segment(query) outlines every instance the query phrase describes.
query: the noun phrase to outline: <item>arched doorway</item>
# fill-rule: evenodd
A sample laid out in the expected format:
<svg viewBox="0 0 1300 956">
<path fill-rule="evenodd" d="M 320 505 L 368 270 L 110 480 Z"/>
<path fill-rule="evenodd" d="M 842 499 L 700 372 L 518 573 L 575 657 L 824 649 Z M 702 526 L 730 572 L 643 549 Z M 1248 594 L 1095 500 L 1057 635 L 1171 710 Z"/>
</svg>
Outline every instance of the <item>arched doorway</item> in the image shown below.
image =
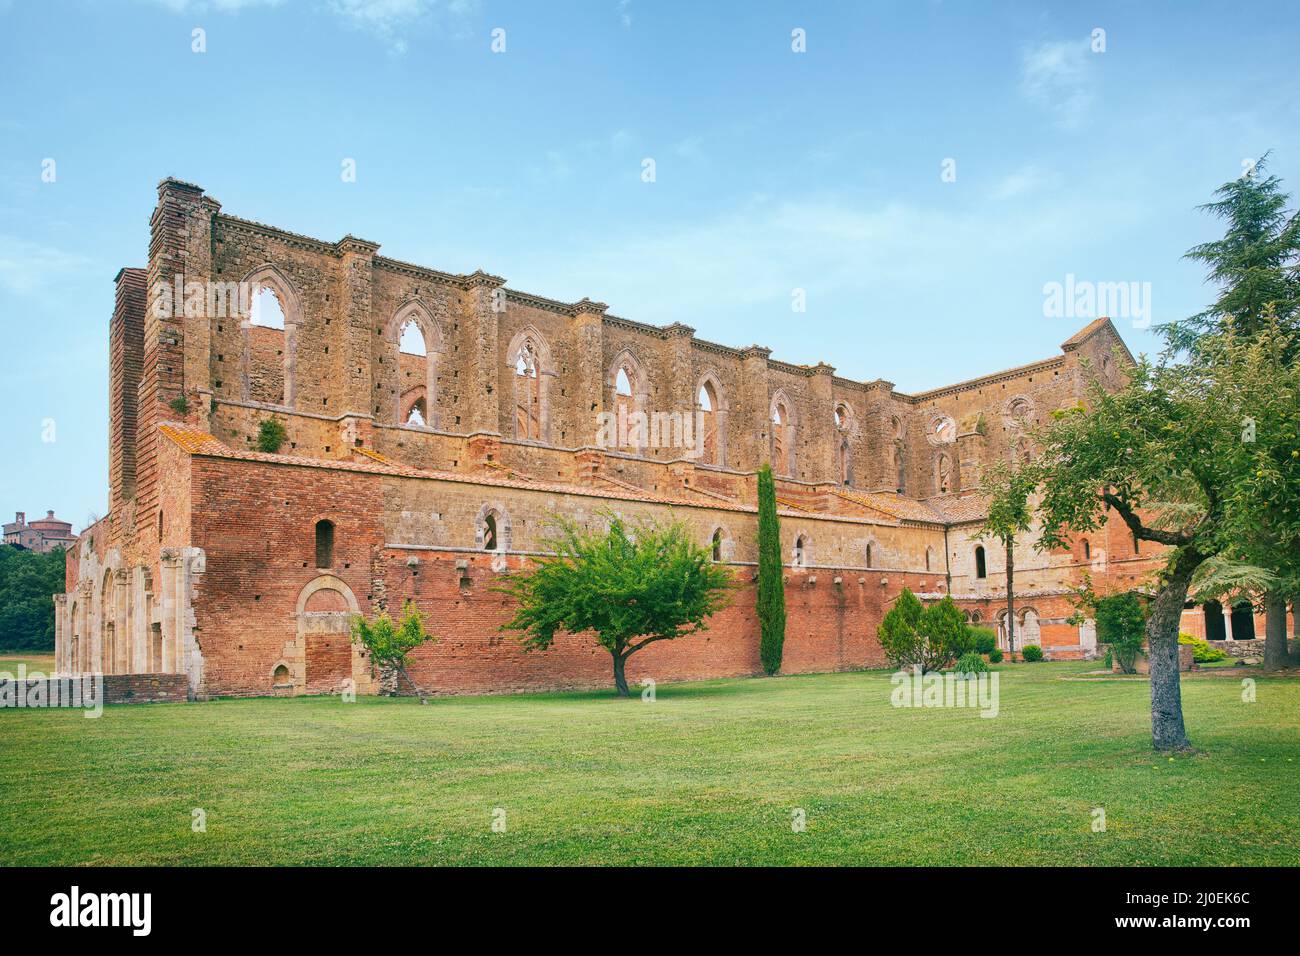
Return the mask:
<svg viewBox="0 0 1300 956">
<path fill-rule="evenodd" d="M 1222 641 L 1227 639 L 1222 606 L 1217 600 L 1205 601 L 1203 606 L 1205 633 L 1206 639 L 1210 641 Z"/>
<path fill-rule="evenodd" d="M 1255 640 L 1254 608 L 1249 601 L 1240 601 L 1232 607 L 1231 615 L 1232 641 Z"/>
<path fill-rule="evenodd" d="M 300 594 L 297 604 L 296 640 L 286 647 L 283 655 L 295 693 L 318 694 L 336 694 L 348 689 L 348 681 L 358 693 L 370 690 L 369 661 L 351 639 L 351 621 L 360 610 L 355 596 L 347 584 L 333 574 L 322 574 L 309 583 Z M 283 685 L 284 674 L 276 678 Z"/>
</svg>

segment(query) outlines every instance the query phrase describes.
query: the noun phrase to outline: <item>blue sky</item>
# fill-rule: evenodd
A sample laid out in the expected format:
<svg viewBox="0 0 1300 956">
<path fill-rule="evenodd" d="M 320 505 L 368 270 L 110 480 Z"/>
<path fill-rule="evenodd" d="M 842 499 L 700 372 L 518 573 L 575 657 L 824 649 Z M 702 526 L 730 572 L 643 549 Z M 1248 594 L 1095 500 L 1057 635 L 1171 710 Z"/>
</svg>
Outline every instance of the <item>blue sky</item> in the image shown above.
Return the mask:
<svg viewBox="0 0 1300 956">
<path fill-rule="evenodd" d="M 331 241 L 349 233 L 381 243 L 383 254 L 451 271 L 489 270 L 519 289 L 569 301 L 590 295 L 628 319 L 693 325 L 700 337 L 732 345 L 763 344 L 788 362 L 828 361 L 848 378 L 885 378 L 912 392 L 1051 355 L 1088 317 L 1044 315 L 1044 284 L 1066 280 L 1147 283 L 1155 323 L 1196 312 L 1211 296 L 1199 268 L 1180 259 L 1188 246 L 1216 235 L 1216 224 L 1193 208 L 1252 158 L 1273 149 L 1272 169 L 1300 190 L 1300 75 L 1294 69 L 1300 5 L 1193 3 L 890 2 L 880 3 L 492 2 L 488 0 L 142 0 L 0 3 L 0 338 L 4 359 L 0 429 L 0 515 L 51 508 L 78 524 L 106 509 L 107 329 L 117 268 L 144 264 L 156 182 L 168 174 L 201 184 L 230 212 Z M 1152 333 L 1123 318 L 1117 324 L 1135 352 L 1156 347 Z M 806 53 L 791 51 L 793 29 L 806 30 Z M 206 53 L 192 52 L 194 28 L 206 31 Z M 805 290 L 806 312 L 792 312 L 793 289 Z M 356 160 L 356 182 L 342 181 L 343 160 Z M 495 28 L 505 30 L 505 53 L 490 49 Z M 1105 52 L 1091 51 L 1094 29 L 1105 30 Z M 655 182 L 641 180 L 644 159 L 655 160 Z M 55 160 L 55 182 L 41 181 L 44 160 Z M 955 161 L 956 180 L 944 181 L 944 160 Z"/>
</svg>

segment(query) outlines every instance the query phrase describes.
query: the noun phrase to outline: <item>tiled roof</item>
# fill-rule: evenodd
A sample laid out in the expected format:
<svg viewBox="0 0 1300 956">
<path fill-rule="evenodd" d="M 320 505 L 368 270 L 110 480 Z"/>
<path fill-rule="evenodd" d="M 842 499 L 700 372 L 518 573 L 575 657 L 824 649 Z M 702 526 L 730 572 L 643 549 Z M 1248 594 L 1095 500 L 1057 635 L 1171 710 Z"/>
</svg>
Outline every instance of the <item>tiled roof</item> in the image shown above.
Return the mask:
<svg viewBox="0 0 1300 956">
<path fill-rule="evenodd" d="M 941 515 L 945 523 L 957 523 L 981 521 L 988 516 L 988 501 L 986 496 L 975 494 L 962 494 L 960 495 L 945 495 L 929 499 L 925 502 Z"/>
<path fill-rule="evenodd" d="M 891 492 L 875 492 L 849 491 L 838 489 L 836 494 L 882 512 L 899 520 L 922 521 L 937 523 L 944 523 L 943 515 L 924 502 Z"/>
</svg>

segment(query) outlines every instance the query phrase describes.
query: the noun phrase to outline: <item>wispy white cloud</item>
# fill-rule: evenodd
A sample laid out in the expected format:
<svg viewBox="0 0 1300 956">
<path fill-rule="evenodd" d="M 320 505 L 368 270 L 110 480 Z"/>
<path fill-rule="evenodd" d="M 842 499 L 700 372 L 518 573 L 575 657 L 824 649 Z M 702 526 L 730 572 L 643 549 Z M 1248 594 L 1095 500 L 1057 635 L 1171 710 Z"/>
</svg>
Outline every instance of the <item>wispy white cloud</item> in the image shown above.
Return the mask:
<svg viewBox="0 0 1300 956">
<path fill-rule="evenodd" d="M 631 10 L 631 0 L 619 0 L 617 8 L 622 26 L 626 29 L 630 29 L 633 21 Z"/>
<path fill-rule="evenodd" d="M 1029 100 L 1052 114 L 1057 125 L 1067 129 L 1077 128 L 1083 123 L 1094 99 L 1091 69 L 1091 52 L 1087 39 L 1044 42 L 1025 51 L 1022 59 L 1021 92 Z"/>
<path fill-rule="evenodd" d="M 1001 178 L 990 193 L 990 198 L 999 201 L 1012 199 L 1044 189 L 1056 184 L 1060 180 L 1055 174 L 1031 163 L 1021 167 Z"/>
<path fill-rule="evenodd" d="M 448 26 L 458 33 L 465 30 L 465 19 L 477 10 L 478 0 L 328 0 L 327 9 L 349 26 L 388 42 L 392 53 L 400 55 L 405 53 L 408 46 L 405 32 L 418 27 L 433 24 Z"/>
<path fill-rule="evenodd" d="M 411 30 L 430 25 L 446 27 L 456 36 L 466 35 L 468 18 L 478 10 L 480 0 L 328 0 L 316 10 L 337 18 L 348 27 L 371 35 L 387 43 L 392 54 L 403 55 L 410 45 L 406 34 Z M 281 6 L 286 0 L 147 0 L 175 13 L 230 13 L 252 8 Z"/>
<path fill-rule="evenodd" d="M 32 296 L 58 287 L 92 264 L 85 256 L 10 235 L 0 234 L 0 289 L 22 296 Z"/>
<path fill-rule="evenodd" d="M 695 159 L 702 156 L 703 137 L 696 135 L 685 137 L 674 148 L 675 153 L 681 158 Z"/>
<path fill-rule="evenodd" d="M 258 7 L 273 7 L 282 4 L 285 0 L 150 0 L 155 4 L 176 13 L 201 13 L 210 11 L 223 12 L 237 12 L 244 9 Z"/>
</svg>

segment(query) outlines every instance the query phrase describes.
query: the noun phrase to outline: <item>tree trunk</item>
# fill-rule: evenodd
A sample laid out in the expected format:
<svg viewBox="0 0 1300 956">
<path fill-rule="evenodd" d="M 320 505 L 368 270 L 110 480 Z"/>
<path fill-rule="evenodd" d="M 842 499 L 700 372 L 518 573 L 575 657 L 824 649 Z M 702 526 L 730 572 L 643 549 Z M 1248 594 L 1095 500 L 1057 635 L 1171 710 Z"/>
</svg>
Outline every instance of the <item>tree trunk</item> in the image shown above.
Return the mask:
<svg viewBox="0 0 1300 956">
<path fill-rule="evenodd" d="M 1193 572 L 1203 559 L 1197 552 L 1184 549 L 1175 560 L 1168 578 L 1162 583 L 1151 606 L 1146 626 L 1147 654 L 1149 663 L 1153 748 L 1163 751 L 1191 749 L 1186 735 L 1181 704 L 1178 633 L 1182 611 Z"/>
<path fill-rule="evenodd" d="M 1267 670 L 1281 669 L 1289 666 L 1286 628 L 1287 609 L 1285 595 L 1278 591 L 1270 591 L 1265 594 L 1266 628 L 1263 666 Z"/>
<path fill-rule="evenodd" d="M 407 682 L 416 693 L 422 705 L 426 702 L 426 695 L 415 683 L 406 670 L 404 666 L 398 665 L 397 669 L 400 676 L 405 678 Z"/>
<path fill-rule="evenodd" d="M 1009 653 L 1014 653 L 1015 649 L 1014 585 L 1014 538 L 1010 538 L 1006 547 L 1006 593 L 1007 612 L 1006 623 Z"/>
<path fill-rule="evenodd" d="M 629 697 L 630 693 L 625 674 L 625 670 L 626 656 L 616 653 L 613 656 L 614 678 L 618 697 Z"/>
</svg>

